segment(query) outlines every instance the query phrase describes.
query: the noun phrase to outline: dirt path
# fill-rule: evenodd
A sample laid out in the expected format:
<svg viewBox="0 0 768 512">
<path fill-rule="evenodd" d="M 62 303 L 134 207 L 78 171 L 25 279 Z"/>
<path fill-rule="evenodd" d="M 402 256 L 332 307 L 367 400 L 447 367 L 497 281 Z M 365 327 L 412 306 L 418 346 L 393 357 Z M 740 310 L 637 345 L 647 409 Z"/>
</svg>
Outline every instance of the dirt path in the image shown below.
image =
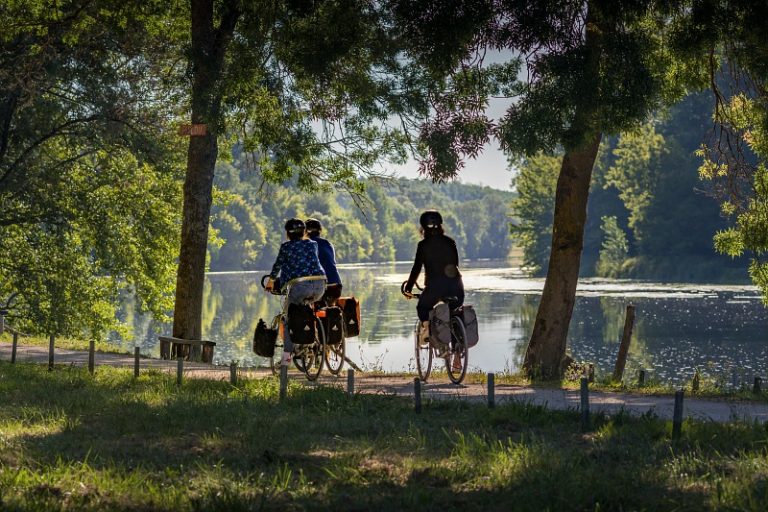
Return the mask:
<svg viewBox="0 0 768 512">
<path fill-rule="evenodd" d="M 768 422 L 768 404 L 736 401 L 694 399 L 686 397 L 684 404 L 684 416 L 696 419 L 723 422 L 740 420 Z M 621 410 L 638 415 L 652 411 L 661 418 L 672 419 L 674 401 L 673 397 L 620 393 L 590 392 L 590 411 L 614 413 Z M 516 401 L 542 405 L 552 409 L 563 410 L 579 408 L 579 391 L 500 384 L 496 384 L 495 397 L 497 405 L 509 401 Z M 423 399 L 487 401 L 487 388 L 482 384 L 451 385 L 446 376 L 439 376 L 422 386 Z M 413 396 L 413 377 L 371 375 L 357 372 L 355 376 L 355 391 L 363 393 Z M 184 366 L 184 378 L 229 379 L 229 367 L 187 362 Z M 16 362 L 31 362 L 47 364 L 48 360 L 47 348 L 39 346 L 18 346 Z M 96 365 L 133 368 L 134 360 L 131 355 L 96 353 Z M 86 366 L 88 362 L 88 352 L 58 349 L 55 354 L 55 363 Z M 141 359 L 141 368 L 152 368 L 173 373 L 177 370 L 177 361 L 152 359 Z M 240 378 L 262 378 L 271 376 L 271 371 L 264 369 L 239 369 Z M 346 378 L 322 377 L 319 384 L 346 388 Z M 12 346 L 8 343 L 0 342 L 0 361 L 10 361 Z M 290 378 L 304 380 L 303 376 L 297 372 L 291 372 Z"/>
</svg>

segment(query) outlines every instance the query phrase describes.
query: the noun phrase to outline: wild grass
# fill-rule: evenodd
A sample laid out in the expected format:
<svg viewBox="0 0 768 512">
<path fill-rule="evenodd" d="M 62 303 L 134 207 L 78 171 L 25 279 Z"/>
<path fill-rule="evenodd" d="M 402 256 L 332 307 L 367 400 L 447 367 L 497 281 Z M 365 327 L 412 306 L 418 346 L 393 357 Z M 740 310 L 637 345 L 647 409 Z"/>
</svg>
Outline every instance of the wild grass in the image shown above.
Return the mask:
<svg viewBox="0 0 768 512">
<path fill-rule="evenodd" d="M 422 414 L 416 415 L 409 400 L 387 395 L 357 395 L 350 398 L 341 390 L 291 380 L 288 399 L 280 403 L 276 378 L 245 380 L 234 386 L 225 381 L 187 380 L 179 387 L 172 376 L 150 370 L 135 380 L 131 371 L 99 367 L 94 377 L 79 367 L 57 367 L 51 373 L 39 365 L 0 363 L 0 510 L 386 510 L 536 510 L 768 510 L 768 432 L 763 424 L 685 423 L 680 441 L 670 441 L 670 424 L 653 417 L 597 416 L 591 432 L 580 433 L 578 413 L 553 411 L 534 405 L 510 404 L 491 409 L 461 401 L 425 402 Z"/>
</svg>

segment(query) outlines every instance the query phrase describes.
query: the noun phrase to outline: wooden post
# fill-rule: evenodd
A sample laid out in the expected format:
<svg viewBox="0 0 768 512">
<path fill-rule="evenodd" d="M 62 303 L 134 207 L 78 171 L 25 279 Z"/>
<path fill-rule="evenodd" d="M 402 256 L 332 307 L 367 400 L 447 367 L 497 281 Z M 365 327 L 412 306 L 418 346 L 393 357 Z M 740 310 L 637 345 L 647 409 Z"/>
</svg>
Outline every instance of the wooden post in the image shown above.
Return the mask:
<svg viewBox="0 0 768 512">
<path fill-rule="evenodd" d="M 177 384 L 180 385 L 182 384 L 183 374 L 184 361 L 184 357 L 180 355 L 177 359 Z"/>
<path fill-rule="evenodd" d="M 95 370 L 95 340 L 91 339 L 89 342 L 89 349 L 88 366 L 89 374 L 93 374 Z"/>
<path fill-rule="evenodd" d="M 11 363 L 13 364 L 16 362 L 16 358 L 18 342 L 18 333 L 14 331 L 13 336 L 12 346 L 11 357 Z"/>
<path fill-rule="evenodd" d="M 236 361 L 231 361 L 229 369 L 230 369 L 230 384 L 234 386 L 235 385 L 237 384 L 237 368 L 238 366 Z"/>
<path fill-rule="evenodd" d="M 639 370 L 638 379 L 638 385 L 642 387 L 645 384 L 646 372 L 644 369 L 640 369 L 642 370 Z"/>
<path fill-rule="evenodd" d="M 495 407 L 495 373 L 489 372 L 487 378 L 488 407 L 492 409 Z"/>
<path fill-rule="evenodd" d="M 134 377 L 138 379 L 140 372 L 140 347 L 136 346 L 135 345 L 134 352 Z"/>
<path fill-rule="evenodd" d="M 354 390 L 355 370 L 352 368 L 348 368 L 347 373 L 347 392 L 349 396 L 353 396 L 354 394 Z"/>
<path fill-rule="evenodd" d="M 684 392 L 682 389 L 675 392 L 675 396 L 673 416 L 672 435 L 672 439 L 678 439 L 681 435 L 683 412 L 683 404 Z"/>
<path fill-rule="evenodd" d="M 284 401 L 287 395 L 288 373 L 288 366 L 283 363 L 280 367 L 279 397 L 280 401 Z"/>
<path fill-rule="evenodd" d="M 417 376 L 414 380 L 414 406 L 416 414 L 420 414 L 422 409 L 421 385 L 421 381 Z"/>
<path fill-rule="evenodd" d="M 616 362 L 613 378 L 614 382 L 619 382 L 622 380 L 628 354 L 635 316 L 635 306 L 631 304 L 626 306 L 626 314 L 624 328 Z"/>
<path fill-rule="evenodd" d="M 54 367 L 54 353 L 55 337 L 54 335 L 50 335 L 49 339 L 49 343 L 48 366 L 48 371 L 52 371 Z"/>
<path fill-rule="evenodd" d="M 756 376 L 755 378 L 754 376 L 753 393 L 756 394 L 760 394 L 761 392 L 761 386 L 762 378 L 758 376 Z"/>
<path fill-rule="evenodd" d="M 589 382 L 587 377 L 583 377 L 580 379 L 581 417 L 581 428 L 583 432 L 588 431 L 589 427 L 590 420 L 589 401 Z"/>
</svg>

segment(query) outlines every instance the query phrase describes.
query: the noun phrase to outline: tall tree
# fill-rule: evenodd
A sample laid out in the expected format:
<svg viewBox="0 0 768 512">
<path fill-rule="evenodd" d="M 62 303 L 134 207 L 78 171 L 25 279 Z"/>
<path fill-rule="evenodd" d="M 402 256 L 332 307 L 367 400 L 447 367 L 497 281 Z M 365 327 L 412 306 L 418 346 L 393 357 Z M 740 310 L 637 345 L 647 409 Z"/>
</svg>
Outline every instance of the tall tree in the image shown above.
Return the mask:
<svg viewBox="0 0 768 512">
<path fill-rule="evenodd" d="M 556 187 L 553 232 L 546 282 L 523 366 L 533 375 L 549 378 L 561 375 L 580 262 L 591 173 L 603 133 L 614 134 L 645 119 L 663 100 L 680 91 L 665 90 L 664 64 L 668 59 L 661 50 L 660 28 L 664 18 L 654 16 L 655 1 L 568 0 L 495 2 L 478 0 L 474 2 L 418 2 L 405 0 L 394 3 L 405 31 L 416 36 L 412 52 L 421 61 L 432 60 L 431 69 L 444 80 L 435 95 L 435 115 L 420 131 L 427 150 L 422 169 L 437 180 L 455 176 L 463 157 L 473 157 L 493 135 L 507 151 L 529 155 L 561 147 L 565 150 Z M 490 95 L 515 96 L 517 101 L 509 108 L 505 117 L 497 121 L 484 114 Z M 483 65 L 483 56 L 489 49 L 516 56 L 507 63 Z M 516 80 L 520 64 L 524 62 L 528 78 L 521 83 Z"/>
<path fill-rule="evenodd" d="M 403 111 L 427 109 L 417 95 L 404 96 L 410 76 L 399 60 L 379 4 L 362 0 L 303 2 L 251 2 L 243 0 L 192 0 L 190 14 L 189 82 L 191 123 L 207 125 L 207 135 L 191 137 L 189 143 L 173 335 L 180 338 L 199 339 L 206 249 L 215 163 L 219 155 L 219 142 L 229 136 L 239 136 L 261 180 L 280 182 L 295 176 L 296 187 L 306 189 L 322 188 L 322 182 L 333 182 L 356 193 L 360 192 L 359 172 L 371 172 L 378 159 L 386 155 L 402 161 L 407 138 L 385 121 Z"/>
</svg>

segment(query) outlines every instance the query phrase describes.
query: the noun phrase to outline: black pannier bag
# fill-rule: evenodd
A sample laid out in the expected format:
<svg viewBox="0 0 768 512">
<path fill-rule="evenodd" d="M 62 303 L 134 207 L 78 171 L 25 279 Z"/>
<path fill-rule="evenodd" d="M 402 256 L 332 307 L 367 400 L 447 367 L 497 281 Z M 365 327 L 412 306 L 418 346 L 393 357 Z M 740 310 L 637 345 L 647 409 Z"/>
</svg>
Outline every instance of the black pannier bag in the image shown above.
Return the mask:
<svg viewBox="0 0 768 512">
<path fill-rule="evenodd" d="M 342 309 L 342 313 L 345 326 L 345 333 L 346 337 L 357 337 L 360 333 L 360 302 L 354 297 L 343 297 L 338 300 L 339 304 Z"/>
<path fill-rule="evenodd" d="M 274 356 L 276 341 L 278 333 L 277 329 L 268 328 L 263 319 L 259 319 L 254 333 L 253 342 L 253 352 L 260 356 L 270 358 Z"/>
<path fill-rule="evenodd" d="M 291 342 L 295 344 L 309 344 L 315 342 L 315 318 L 313 309 L 309 306 L 305 305 L 289 304 L 287 324 Z"/>
<path fill-rule="evenodd" d="M 325 316 L 323 319 L 323 325 L 325 332 L 327 343 L 331 345 L 338 345 L 343 339 L 344 328 L 342 314 L 340 307 L 327 307 L 323 309 Z"/>
</svg>

